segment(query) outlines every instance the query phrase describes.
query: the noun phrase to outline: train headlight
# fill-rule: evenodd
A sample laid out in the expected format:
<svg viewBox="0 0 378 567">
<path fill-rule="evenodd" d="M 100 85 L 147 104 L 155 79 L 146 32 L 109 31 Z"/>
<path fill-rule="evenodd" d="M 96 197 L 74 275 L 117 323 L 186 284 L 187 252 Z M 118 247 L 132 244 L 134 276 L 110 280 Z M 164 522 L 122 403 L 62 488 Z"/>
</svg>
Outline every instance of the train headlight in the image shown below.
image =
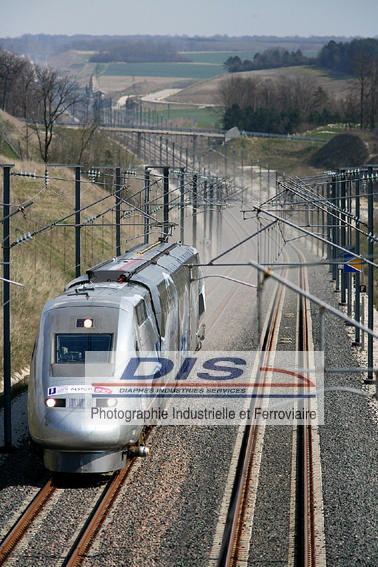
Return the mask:
<svg viewBox="0 0 378 567">
<path fill-rule="evenodd" d="M 85 318 L 87 319 L 77 319 L 76 322 L 76 327 L 79 328 L 93 328 L 94 326 L 94 320 L 90 318 Z"/>
<path fill-rule="evenodd" d="M 62 398 L 57 398 L 59 399 L 53 398 L 47 398 L 45 401 L 45 405 L 49 408 L 60 407 L 58 408 L 66 407 L 66 399 Z"/>
</svg>

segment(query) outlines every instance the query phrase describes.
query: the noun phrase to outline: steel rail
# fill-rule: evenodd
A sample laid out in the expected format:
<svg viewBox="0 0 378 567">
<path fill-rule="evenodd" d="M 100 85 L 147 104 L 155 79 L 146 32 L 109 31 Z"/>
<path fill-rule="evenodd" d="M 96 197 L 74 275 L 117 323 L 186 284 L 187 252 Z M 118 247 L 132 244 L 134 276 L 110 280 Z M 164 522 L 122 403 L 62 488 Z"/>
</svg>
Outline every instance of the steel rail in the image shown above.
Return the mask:
<svg viewBox="0 0 378 567">
<path fill-rule="evenodd" d="M 107 483 L 87 519 L 74 544 L 63 562 L 62 567 L 70 567 L 80 565 L 84 560 L 108 513 L 115 501 L 121 489 L 128 477 L 137 457 L 129 457 L 126 461 L 126 467 L 120 471 L 115 472 Z M 35 520 L 56 490 L 58 488 L 53 484 L 53 480 L 50 478 L 43 488 L 40 490 L 19 518 L 0 544 L 0 566 L 4 564 L 9 558 L 17 545 L 22 539 L 28 529 Z M 145 435 L 144 431 L 140 438 L 143 442 L 147 439 L 153 427 L 148 427 Z"/>
<path fill-rule="evenodd" d="M 302 559 L 304 567 L 315 567 L 315 534 L 313 472 L 312 449 L 312 428 L 310 424 L 297 426 L 302 430 L 302 434 L 296 437 L 302 440 L 303 445 L 301 449 L 302 463 L 298 463 L 299 468 L 303 470 L 303 507 L 299 515 L 299 522 L 303 521 L 303 541 L 298 543 L 297 549 L 303 549 L 302 558 L 298 558 L 299 562 Z M 299 349 L 306 357 L 305 365 L 309 368 L 308 353 L 310 349 L 309 324 L 307 315 L 309 303 L 307 298 L 303 295 L 299 297 L 300 307 L 301 344 Z M 307 291 L 306 281 L 304 275 L 304 268 L 302 268 L 299 275 L 300 279 L 300 287 Z M 311 404 L 310 398 L 308 403 Z"/>
<path fill-rule="evenodd" d="M 105 488 L 91 513 L 73 546 L 63 563 L 61 567 L 72 567 L 80 565 L 84 561 L 89 550 L 92 545 L 94 540 L 102 526 L 107 514 L 117 497 L 131 469 L 135 459 L 129 459 L 125 467 L 122 471 L 114 473 L 111 479 Z"/>
<path fill-rule="evenodd" d="M 114 473 L 111 479 L 105 488 L 84 525 L 70 551 L 63 562 L 61 567 L 77 567 L 84 561 L 110 510 L 114 504 L 136 461 L 136 457 L 128 457 L 125 468 Z M 143 442 L 147 439 L 153 427 L 148 427 L 146 436 L 143 433 Z"/>
<path fill-rule="evenodd" d="M 0 548 L 0 565 L 3 565 L 26 532 L 29 527 L 42 510 L 57 488 L 52 483 L 51 478 L 38 493 L 5 537 L 1 543 Z"/>
</svg>

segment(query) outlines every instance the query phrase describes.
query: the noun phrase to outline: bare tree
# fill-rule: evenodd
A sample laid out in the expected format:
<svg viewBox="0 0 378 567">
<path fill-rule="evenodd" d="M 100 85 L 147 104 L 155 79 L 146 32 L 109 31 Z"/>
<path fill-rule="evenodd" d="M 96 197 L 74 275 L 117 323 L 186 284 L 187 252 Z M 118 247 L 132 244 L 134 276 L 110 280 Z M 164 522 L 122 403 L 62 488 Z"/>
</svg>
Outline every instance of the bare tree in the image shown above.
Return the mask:
<svg viewBox="0 0 378 567">
<path fill-rule="evenodd" d="M 297 77 L 293 78 L 289 77 L 281 77 L 275 84 L 275 98 L 274 105 L 279 111 L 296 110 L 302 111 L 306 113 L 310 112 L 313 108 L 318 86 L 314 78 L 305 76 L 303 77 Z"/>
<path fill-rule="evenodd" d="M 27 119 L 27 110 L 30 106 L 30 98 L 33 92 L 33 87 L 36 79 L 35 70 L 32 64 L 28 60 L 19 76 L 17 81 L 17 85 L 19 93 L 20 103 L 19 114 L 23 119 Z"/>
<path fill-rule="evenodd" d="M 251 107 L 254 111 L 258 108 L 263 107 L 270 109 L 275 109 L 280 112 L 294 109 L 309 112 L 313 107 L 317 91 L 317 84 L 314 78 L 308 77 L 301 77 L 295 78 L 283 77 L 276 81 L 267 78 L 265 81 L 255 77 L 243 77 L 238 74 L 226 79 L 221 82 L 218 91 L 217 102 L 224 111 L 236 103 L 241 109 Z"/>
<path fill-rule="evenodd" d="M 80 139 L 79 137 L 80 142 L 79 153 L 77 163 L 81 165 L 84 152 L 90 143 L 94 136 L 99 126 L 99 121 L 94 118 L 88 120 L 83 126 L 80 130 Z"/>
<path fill-rule="evenodd" d="M 376 57 L 370 60 L 370 72 L 368 84 L 368 98 L 370 121 L 370 128 L 374 131 L 377 116 L 378 112 L 378 58 Z"/>
<path fill-rule="evenodd" d="M 35 104 L 28 109 L 28 113 L 33 123 L 38 139 L 40 153 L 44 162 L 47 163 L 51 144 L 52 143 L 54 127 L 60 117 L 77 102 L 79 98 L 78 91 L 78 84 L 68 75 L 60 76 L 58 72 L 49 67 L 42 67 L 36 66 L 35 71 L 36 81 L 34 85 L 34 90 Z"/>
<path fill-rule="evenodd" d="M 360 128 L 363 129 L 365 120 L 365 109 L 367 94 L 367 87 L 371 70 L 371 61 L 369 56 L 366 51 L 360 50 L 353 59 L 352 71 L 354 78 L 352 81 L 352 89 L 359 92 L 360 114 Z"/>
<path fill-rule="evenodd" d="M 243 77 L 238 74 L 220 82 L 217 102 L 221 110 L 223 123 L 227 129 L 237 124 L 239 128 L 261 131 L 283 133 L 289 133 L 306 129 L 311 124 L 317 125 L 331 119 L 340 120 L 340 104 L 336 103 L 335 98 L 318 86 L 316 80 L 310 77 L 285 77 L 275 80 L 268 79 L 263 80 L 252 77 Z"/>
<path fill-rule="evenodd" d="M 344 118 L 345 127 L 354 127 L 358 121 L 359 109 L 359 104 L 357 96 L 353 90 L 350 90 L 346 93 L 346 97 L 340 101 L 342 111 Z"/>
<path fill-rule="evenodd" d="M 218 91 L 216 99 L 217 104 L 224 110 L 231 107 L 234 104 L 238 104 L 241 109 L 250 106 L 254 109 L 260 105 L 261 91 L 261 79 L 254 77 L 243 77 L 239 75 L 234 75 L 221 81 Z"/>
<path fill-rule="evenodd" d="M 303 77 L 298 77 L 294 79 L 294 86 L 296 93 L 297 108 L 302 111 L 306 113 L 310 112 L 314 105 L 314 99 L 317 88 L 317 83 L 314 77 L 309 77 L 305 76 Z"/>
<path fill-rule="evenodd" d="M 8 94 L 13 82 L 16 80 L 18 75 L 26 65 L 26 60 L 17 56 L 11 52 L 5 49 L 0 49 L 0 76 L 2 92 L 2 109 L 6 111 L 6 107 Z"/>
</svg>

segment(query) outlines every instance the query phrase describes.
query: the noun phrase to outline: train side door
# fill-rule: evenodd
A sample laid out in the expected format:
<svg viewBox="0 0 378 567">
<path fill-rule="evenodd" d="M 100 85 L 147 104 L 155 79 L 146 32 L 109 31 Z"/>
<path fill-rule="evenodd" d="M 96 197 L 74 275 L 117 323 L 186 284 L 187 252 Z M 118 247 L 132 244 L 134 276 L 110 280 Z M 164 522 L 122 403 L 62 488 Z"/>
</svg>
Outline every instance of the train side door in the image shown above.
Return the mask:
<svg viewBox="0 0 378 567">
<path fill-rule="evenodd" d="M 199 267 L 194 266 L 192 269 L 190 287 L 190 340 L 191 350 L 195 350 L 200 347 L 200 343 L 204 336 L 204 324 L 205 300 L 203 280 L 200 280 L 202 273 Z"/>
<path fill-rule="evenodd" d="M 141 358 L 141 362 L 138 369 L 142 376 L 148 376 L 148 378 L 143 378 L 146 386 L 150 386 L 155 382 L 154 375 L 160 371 L 161 365 L 159 361 L 160 341 L 150 304 L 142 298 L 135 307 L 135 331 L 137 339 L 136 352 L 136 356 Z M 156 396 L 146 395 L 141 392 L 139 400 L 140 408 L 144 410 L 148 410 L 152 408 L 154 404 L 159 402 L 158 391 L 156 388 Z M 151 359 L 151 362 L 146 362 L 145 358 Z"/>
</svg>

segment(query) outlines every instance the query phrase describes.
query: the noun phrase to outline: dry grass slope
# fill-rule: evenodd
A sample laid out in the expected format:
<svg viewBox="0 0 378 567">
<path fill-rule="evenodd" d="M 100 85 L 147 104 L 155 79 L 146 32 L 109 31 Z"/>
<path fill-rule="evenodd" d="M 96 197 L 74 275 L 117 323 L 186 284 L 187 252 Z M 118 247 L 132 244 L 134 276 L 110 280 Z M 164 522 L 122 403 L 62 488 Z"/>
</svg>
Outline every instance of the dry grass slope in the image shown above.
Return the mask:
<svg viewBox="0 0 378 567">
<path fill-rule="evenodd" d="M 12 284 L 11 289 L 12 337 L 12 374 L 19 371 L 29 364 L 35 336 L 41 311 L 46 302 L 63 291 L 65 284 L 75 276 L 75 230 L 73 226 L 76 217 L 71 216 L 57 226 L 53 226 L 37 235 L 26 243 L 11 248 L 11 279 L 22 284 L 23 288 Z M 73 213 L 75 209 L 75 193 L 74 172 L 73 168 L 49 168 L 50 182 L 45 186 L 44 175 L 44 165 L 37 162 L 23 162 L 15 161 L 15 168 L 11 171 L 17 175 L 11 175 L 11 202 L 18 205 L 33 200 L 32 205 L 11 219 L 11 245 L 23 234 L 33 233 Z M 90 207 L 81 213 L 81 223 L 94 215 L 98 216 L 106 210 L 111 209 L 95 223 L 81 228 L 81 273 L 97 263 L 115 255 L 116 249 L 114 226 L 108 226 L 115 222 L 114 210 L 115 196 L 109 196 L 109 192 L 114 191 L 114 170 L 109 170 L 106 187 L 101 183 L 91 183 L 84 175 L 81 190 L 81 207 Z M 131 219 L 128 225 L 124 224 L 121 231 L 121 242 L 140 233 L 140 226 L 131 224 L 137 221 Z M 125 199 L 134 191 L 140 189 L 141 181 L 128 181 L 122 195 Z M 36 172 L 36 179 L 29 180 L 19 175 L 22 170 Z M 0 156 L 1 163 L 10 162 L 4 156 Z M 93 203 L 105 197 L 103 201 L 95 205 Z M 0 344 L 2 344 L 2 326 L 0 332 Z M 0 377 L 2 373 L 2 360 L 0 366 Z M 127 206 L 123 205 L 122 209 L 127 210 Z M 1 187 L 1 201 L 3 196 Z"/>
</svg>

